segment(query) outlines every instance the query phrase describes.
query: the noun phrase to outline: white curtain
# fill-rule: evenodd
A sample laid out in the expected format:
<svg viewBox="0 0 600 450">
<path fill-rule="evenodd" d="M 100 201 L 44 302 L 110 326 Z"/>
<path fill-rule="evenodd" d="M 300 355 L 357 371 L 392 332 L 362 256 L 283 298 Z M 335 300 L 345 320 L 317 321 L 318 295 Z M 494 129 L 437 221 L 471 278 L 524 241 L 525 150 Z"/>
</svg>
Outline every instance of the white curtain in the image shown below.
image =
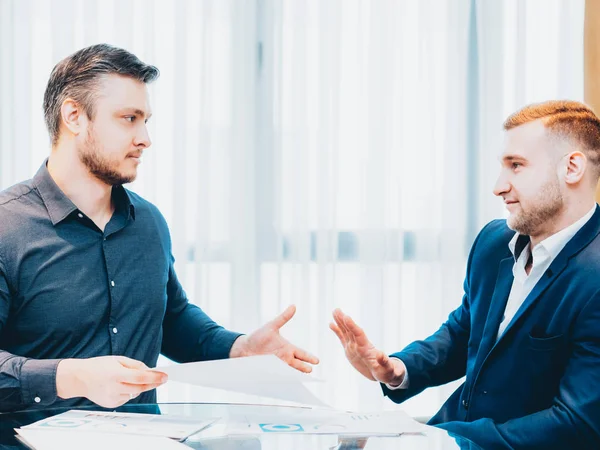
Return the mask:
<svg viewBox="0 0 600 450">
<path fill-rule="evenodd" d="M 460 302 L 467 251 L 478 229 L 490 219 L 504 215 L 502 205 L 491 193 L 502 143 L 502 121 L 511 112 L 527 103 L 555 98 L 583 99 L 583 0 L 419 0 L 164 0 L 0 0 L 0 188 L 31 177 L 50 150 L 40 107 L 48 75 L 55 62 L 84 46 L 104 41 L 125 48 L 161 69 L 161 78 L 150 87 L 154 116 L 150 122 L 152 145 L 131 188 L 158 205 L 170 224 L 179 276 L 191 300 L 225 326 L 248 333 L 293 302 L 299 313 L 282 333 L 323 360 L 315 374 L 327 381 L 315 389 L 326 402 L 345 409 L 372 410 L 398 408 L 382 396 L 378 386 L 363 379 L 350 368 L 336 339 L 327 327 L 333 309 L 339 306 L 355 318 L 377 346 L 390 353 L 434 331 Z M 241 399 L 224 393 L 170 384 L 159 391 L 161 401 L 213 401 Z M 457 383 L 425 392 L 400 407 L 415 415 L 433 414 Z"/>
</svg>

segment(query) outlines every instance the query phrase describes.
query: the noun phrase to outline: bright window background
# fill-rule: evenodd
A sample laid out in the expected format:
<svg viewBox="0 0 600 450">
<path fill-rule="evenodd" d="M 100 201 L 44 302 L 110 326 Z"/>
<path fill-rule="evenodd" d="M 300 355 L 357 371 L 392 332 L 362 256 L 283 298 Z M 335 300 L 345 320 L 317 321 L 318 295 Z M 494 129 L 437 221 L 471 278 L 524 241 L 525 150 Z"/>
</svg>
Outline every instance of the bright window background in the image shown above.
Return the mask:
<svg viewBox="0 0 600 450">
<path fill-rule="evenodd" d="M 351 370 L 334 335 L 327 328 L 332 309 L 339 306 L 356 318 L 377 346 L 392 352 L 434 331 L 460 302 L 467 251 L 478 229 L 490 219 L 504 215 L 502 205 L 491 193 L 502 143 L 502 121 L 511 112 L 528 103 L 555 98 L 583 99 L 583 0 L 507 0 L 500 2 L 461 0 L 329 0 L 206 0 L 154 1 L 132 0 L 0 0 L 0 188 L 31 177 L 50 151 L 40 106 L 48 75 L 56 62 L 81 47 L 104 41 L 125 48 L 161 69 L 161 78 L 150 87 L 154 116 L 150 123 L 153 143 L 131 188 L 158 205 L 170 224 L 179 276 L 190 298 L 224 326 L 247 333 L 294 302 L 299 312 L 283 333 L 322 359 L 315 373 L 326 380 L 317 394 L 339 408 L 368 410 L 398 407 L 381 396 L 380 389 Z M 256 401 L 215 391 L 170 384 L 158 393 L 162 401 Z M 401 406 L 414 415 L 433 414 L 457 384 L 429 390 Z"/>
</svg>

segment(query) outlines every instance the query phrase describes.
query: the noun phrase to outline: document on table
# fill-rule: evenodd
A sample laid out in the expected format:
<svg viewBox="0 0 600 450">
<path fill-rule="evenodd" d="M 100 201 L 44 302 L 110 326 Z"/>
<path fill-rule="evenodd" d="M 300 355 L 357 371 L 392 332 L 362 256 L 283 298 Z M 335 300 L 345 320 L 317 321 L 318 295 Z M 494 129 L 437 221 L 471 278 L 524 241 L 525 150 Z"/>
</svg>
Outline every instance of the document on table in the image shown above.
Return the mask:
<svg viewBox="0 0 600 450">
<path fill-rule="evenodd" d="M 72 431 L 61 429 L 21 428 L 16 430 L 21 441 L 32 449 L 41 450 L 103 450 L 107 449 L 118 450 L 144 449 L 149 450 L 180 450 L 189 449 L 189 447 L 179 442 L 165 437 L 110 433 L 94 431 Z"/>
<path fill-rule="evenodd" d="M 128 434 L 135 434 L 149 436 L 157 436 L 182 440 L 209 426 L 219 418 L 199 420 L 192 418 L 167 415 L 111 412 L 104 412 L 77 410 L 71 410 L 64 413 L 47 418 L 21 428 L 27 430 L 83 432 L 83 431 Z"/>
<path fill-rule="evenodd" d="M 208 436 L 213 437 L 218 434 L 232 436 L 241 435 L 288 434 L 327 434 L 345 436 L 397 436 L 408 433 L 420 433 L 426 430 L 425 426 L 417 422 L 404 412 L 400 411 L 373 413 L 351 413 L 331 410 L 315 409 L 306 409 L 273 414 L 257 411 L 229 417 L 226 423 L 219 423 L 195 435 L 192 439 L 197 440 Z"/>
<path fill-rule="evenodd" d="M 201 362 L 178 364 L 160 367 L 154 369 L 168 374 L 170 381 L 174 381 L 254 395 L 273 398 L 315 406 L 330 407 L 319 399 L 306 387 L 306 383 L 322 381 L 307 374 L 302 373 L 292 368 L 274 355 L 260 355 L 254 356 Z"/>
</svg>

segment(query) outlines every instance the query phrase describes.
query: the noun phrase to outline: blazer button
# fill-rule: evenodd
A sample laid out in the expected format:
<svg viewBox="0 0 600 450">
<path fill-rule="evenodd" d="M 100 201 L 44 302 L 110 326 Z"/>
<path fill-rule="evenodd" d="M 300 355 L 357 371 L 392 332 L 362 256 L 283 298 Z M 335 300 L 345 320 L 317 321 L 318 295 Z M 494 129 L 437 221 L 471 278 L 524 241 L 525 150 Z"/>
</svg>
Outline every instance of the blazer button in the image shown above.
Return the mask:
<svg viewBox="0 0 600 450">
<path fill-rule="evenodd" d="M 462 404 L 465 409 L 468 409 L 469 404 L 466 400 L 462 400 Z"/>
</svg>

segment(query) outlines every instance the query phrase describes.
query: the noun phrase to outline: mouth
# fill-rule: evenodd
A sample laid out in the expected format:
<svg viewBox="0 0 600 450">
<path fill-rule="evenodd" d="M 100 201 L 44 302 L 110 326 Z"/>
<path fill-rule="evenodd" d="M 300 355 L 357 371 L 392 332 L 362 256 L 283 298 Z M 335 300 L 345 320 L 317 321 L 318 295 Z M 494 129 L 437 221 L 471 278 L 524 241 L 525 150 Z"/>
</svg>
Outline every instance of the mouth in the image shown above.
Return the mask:
<svg viewBox="0 0 600 450">
<path fill-rule="evenodd" d="M 519 203 L 518 201 L 505 201 L 506 208 L 509 209 L 510 209 L 515 205 Z"/>
<path fill-rule="evenodd" d="M 142 153 L 134 153 L 127 155 L 127 159 L 130 159 L 138 163 L 140 163 L 142 159 Z"/>
</svg>

